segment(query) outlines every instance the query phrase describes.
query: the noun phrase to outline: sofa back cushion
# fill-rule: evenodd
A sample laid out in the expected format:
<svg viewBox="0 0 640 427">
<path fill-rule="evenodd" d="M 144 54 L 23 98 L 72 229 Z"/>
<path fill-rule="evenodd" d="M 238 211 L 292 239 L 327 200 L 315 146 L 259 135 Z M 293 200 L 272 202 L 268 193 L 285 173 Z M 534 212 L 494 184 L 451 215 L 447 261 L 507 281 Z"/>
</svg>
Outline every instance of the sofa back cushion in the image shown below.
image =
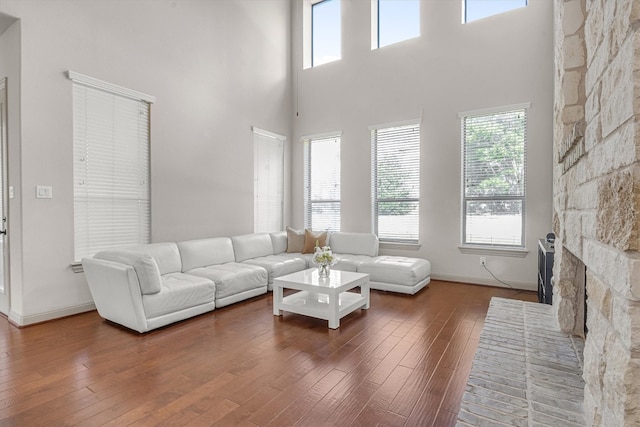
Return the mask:
<svg viewBox="0 0 640 427">
<path fill-rule="evenodd" d="M 142 254 L 147 254 L 153 257 L 159 268 L 161 275 L 178 272 L 181 272 L 182 266 L 180 254 L 176 242 L 166 242 L 162 243 L 152 243 L 132 248 L 126 250 Z"/>
<path fill-rule="evenodd" d="M 235 257 L 236 262 L 241 262 L 249 259 L 271 255 L 274 253 L 270 235 L 266 233 L 258 233 L 254 234 L 250 234 L 231 237 L 232 240 Z"/>
<path fill-rule="evenodd" d="M 372 233 L 336 232 L 331 234 L 329 242 L 332 252 L 339 254 L 349 254 L 375 256 L 378 255 L 379 242 L 378 237 Z"/>
<path fill-rule="evenodd" d="M 134 267 L 140 287 L 141 294 L 146 295 L 157 294 L 161 289 L 161 275 L 157 264 L 151 255 L 124 250 L 112 250 L 108 251 L 102 251 L 96 254 L 93 258 L 117 262 Z"/>
<path fill-rule="evenodd" d="M 179 242 L 178 247 L 182 260 L 182 266 L 183 272 L 198 268 L 231 262 L 235 262 L 235 257 L 231 239 L 227 237 L 220 237 Z"/>
<path fill-rule="evenodd" d="M 272 244 L 273 250 L 273 254 L 279 254 L 287 251 L 288 243 L 287 231 L 281 231 L 277 232 L 270 233 Z"/>
</svg>

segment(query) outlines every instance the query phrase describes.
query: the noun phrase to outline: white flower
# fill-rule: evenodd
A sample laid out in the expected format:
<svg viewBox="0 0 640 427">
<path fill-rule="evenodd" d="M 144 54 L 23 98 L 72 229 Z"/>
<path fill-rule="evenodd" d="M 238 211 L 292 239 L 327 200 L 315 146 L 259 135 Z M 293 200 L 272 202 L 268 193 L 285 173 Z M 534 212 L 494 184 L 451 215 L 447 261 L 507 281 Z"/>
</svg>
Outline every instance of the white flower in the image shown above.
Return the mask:
<svg viewBox="0 0 640 427">
<path fill-rule="evenodd" d="M 317 245 L 314 252 L 313 261 L 315 263 L 322 266 L 331 265 L 335 265 L 335 260 L 332 253 L 330 246 L 325 246 L 321 248 Z"/>
</svg>

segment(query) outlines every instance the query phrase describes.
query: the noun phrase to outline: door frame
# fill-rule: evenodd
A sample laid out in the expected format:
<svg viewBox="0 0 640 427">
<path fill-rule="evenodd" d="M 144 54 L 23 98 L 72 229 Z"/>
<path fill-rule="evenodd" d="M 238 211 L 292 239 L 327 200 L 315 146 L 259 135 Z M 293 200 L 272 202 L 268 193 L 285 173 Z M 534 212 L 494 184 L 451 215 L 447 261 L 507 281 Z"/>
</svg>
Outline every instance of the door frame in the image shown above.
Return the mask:
<svg viewBox="0 0 640 427">
<path fill-rule="evenodd" d="M 2 210 L 0 213 L 0 229 L 8 230 L 9 193 L 8 176 L 8 98 L 7 77 L 0 78 L 0 102 L 3 108 L 0 108 L 0 139 L 0 162 L 2 193 Z M 0 313 L 8 318 L 11 306 L 10 301 L 10 283 L 9 240 L 8 231 L 4 235 L 3 257 L 2 257 L 3 266 L 4 292 L 0 291 Z"/>
</svg>

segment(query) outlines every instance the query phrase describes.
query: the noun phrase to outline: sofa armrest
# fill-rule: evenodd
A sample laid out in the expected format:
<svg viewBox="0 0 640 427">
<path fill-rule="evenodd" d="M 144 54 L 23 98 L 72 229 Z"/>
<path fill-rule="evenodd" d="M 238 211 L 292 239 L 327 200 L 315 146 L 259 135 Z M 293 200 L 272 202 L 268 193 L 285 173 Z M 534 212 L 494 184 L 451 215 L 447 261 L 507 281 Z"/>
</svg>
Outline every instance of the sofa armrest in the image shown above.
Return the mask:
<svg viewBox="0 0 640 427">
<path fill-rule="evenodd" d="M 93 300 L 101 317 L 142 333 L 149 330 L 142 303 L 142 295 L 136 272 L 132 266 L 110 261 L 91 258 L 83 258 L 82 264 Z"/>
</svg>

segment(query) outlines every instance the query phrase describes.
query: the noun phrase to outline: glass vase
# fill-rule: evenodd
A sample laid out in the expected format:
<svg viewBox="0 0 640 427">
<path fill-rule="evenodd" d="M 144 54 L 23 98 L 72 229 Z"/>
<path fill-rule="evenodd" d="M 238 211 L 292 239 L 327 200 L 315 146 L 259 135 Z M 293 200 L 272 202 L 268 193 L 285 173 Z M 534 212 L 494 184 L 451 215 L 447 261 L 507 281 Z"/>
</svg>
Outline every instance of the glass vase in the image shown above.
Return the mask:
<svg viewBox="0 0 640 427">
<path fill-rule="evenodd" d="M 330 266 L 327 264 L 320 264 L 318 267 L 319 277 L 321 278 L 325 278 L 329 277 Z"/>
</svg>

